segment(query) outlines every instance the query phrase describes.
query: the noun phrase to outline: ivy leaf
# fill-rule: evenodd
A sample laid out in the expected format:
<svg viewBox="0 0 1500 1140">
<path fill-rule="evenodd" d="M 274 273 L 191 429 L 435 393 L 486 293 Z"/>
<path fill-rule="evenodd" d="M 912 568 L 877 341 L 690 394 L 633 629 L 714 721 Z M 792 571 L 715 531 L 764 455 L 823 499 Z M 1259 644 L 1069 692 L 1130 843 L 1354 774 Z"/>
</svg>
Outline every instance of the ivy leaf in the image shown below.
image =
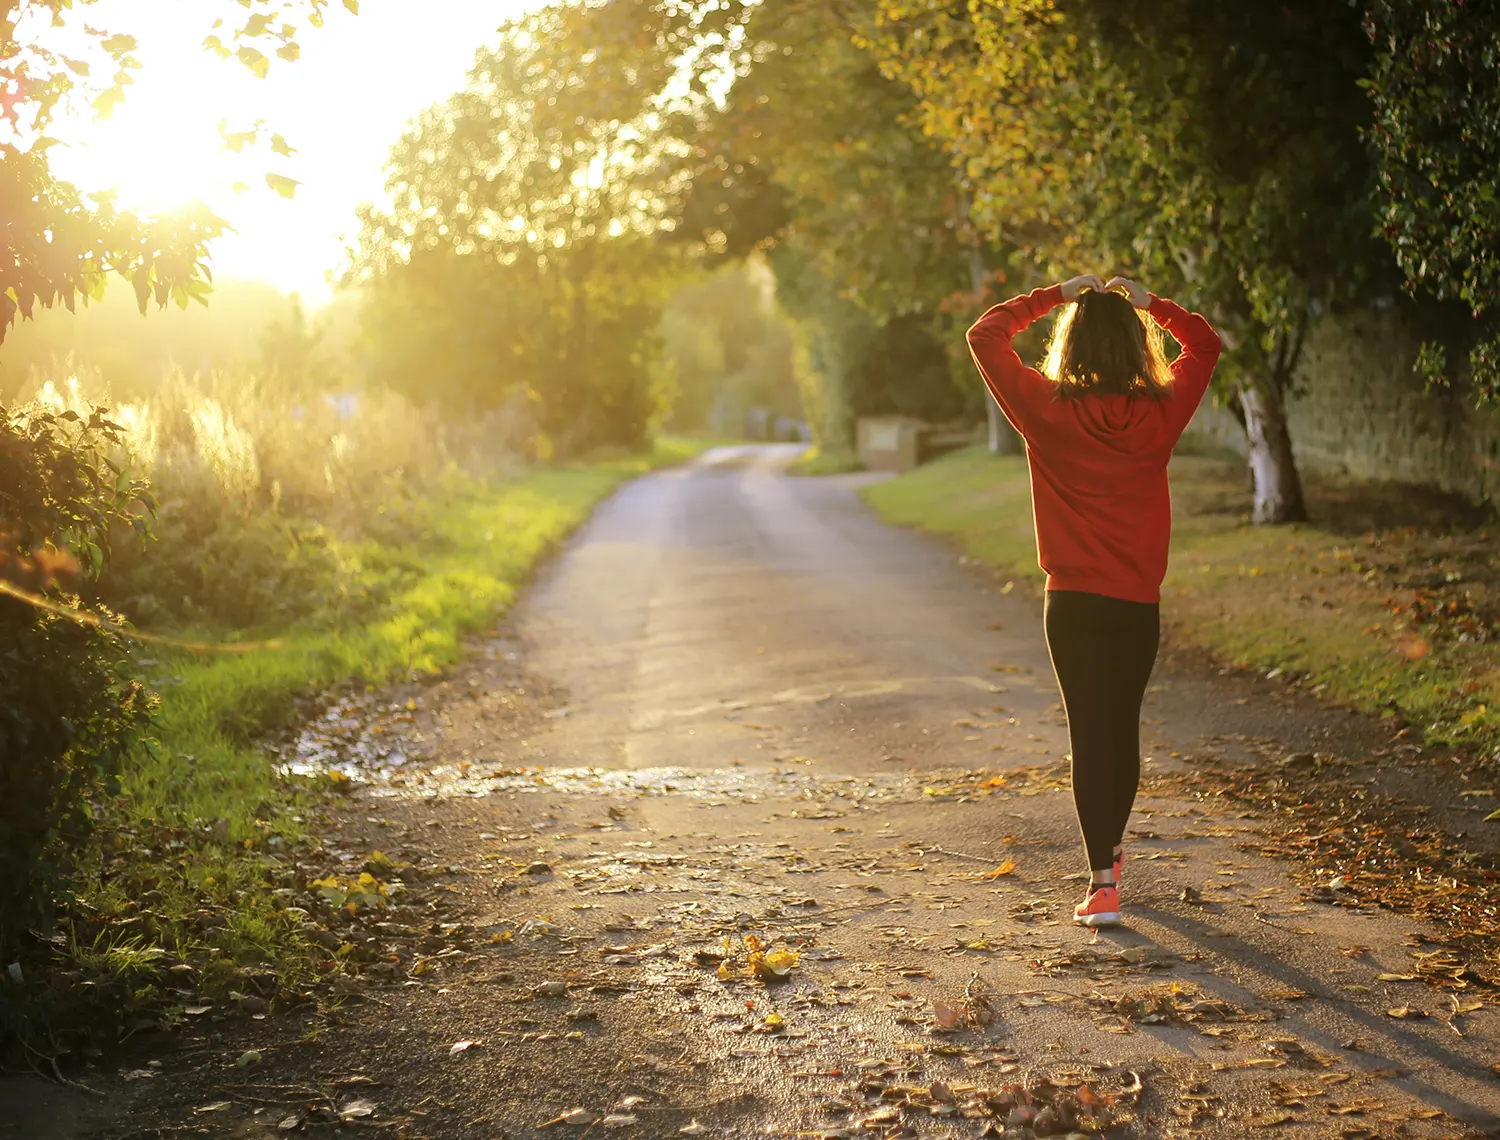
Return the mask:
<svg viewBox="0 0 1500 1140">
<path fill-rule="evenodd" d="M 255 38 L 264 35 L 272 22 L 273 16 L 265 13 L 258 13 L 251 16 L 237 34 L 241 37 Z"/>
<path fill-rule="evenodd" d="M 265 176 L 265 180 L 268 187 L 287 199 L 293 199 L 297 188 L 301 183 L 296 180 L 280 175 L 268 172 Z"/>
<path fill-rule="evenodd" d="M 359 5 L 358 0 L 343 0 L 344 7 L 352 14 L 357 16 L 359 12 Z"/>
<path fill-rule="evenodd" d="M 277 56 L 289 62 L 294 62 L 300 59 L 300 45 L 295 42 L 288 42 L 281 47 L 276 51 Z"/>
<path fill-rule="evenodd" d="M 273 134 L 271 141 L 271 147 L 274 153 L 288 157 L 296 153 L 296 148 L 290 146 L 281 134 Z"/>
<path fill-rule="evenodd" d="M 138 43 L 135 37 L 122 34 L 116 34 L 102 40 L 100 44 L 101 48 L 113 56 L 118 56 L 137 49 Z"/>
</svg>

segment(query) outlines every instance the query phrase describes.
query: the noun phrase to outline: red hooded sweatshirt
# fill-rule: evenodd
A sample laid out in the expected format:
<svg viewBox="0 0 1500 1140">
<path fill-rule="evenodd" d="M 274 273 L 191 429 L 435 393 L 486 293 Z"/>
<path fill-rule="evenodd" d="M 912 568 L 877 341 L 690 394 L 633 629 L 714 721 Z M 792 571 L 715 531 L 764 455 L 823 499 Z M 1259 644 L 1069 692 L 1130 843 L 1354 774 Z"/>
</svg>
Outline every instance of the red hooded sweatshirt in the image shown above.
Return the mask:
<svg viewBox="0 0 1500 1140">
<path fill-rule="evenodd" d="M 1051 381 L 1022 362 L 1012 346 L 1012 337 L 1064 302 L 1056 284 L 990 308 L 968 332 L 967 339 L 980 373 L 1006 416 L 1026 442 L 1039 561 L 1049 590 L 1084 591 L 1141 603 L 1157 603 L 1167 566 L 1171 519 L 1167 466 L 1175 445 L 1204 396 L 1221 349 L 1220 339 L 1205 318 L 1153 294 L 1148 312 L 1182 347 L 1171 367 L 1173 382 L 1171 394 L 1162 400 L 1114 394 L 1059 398 Z"/>
</svg>

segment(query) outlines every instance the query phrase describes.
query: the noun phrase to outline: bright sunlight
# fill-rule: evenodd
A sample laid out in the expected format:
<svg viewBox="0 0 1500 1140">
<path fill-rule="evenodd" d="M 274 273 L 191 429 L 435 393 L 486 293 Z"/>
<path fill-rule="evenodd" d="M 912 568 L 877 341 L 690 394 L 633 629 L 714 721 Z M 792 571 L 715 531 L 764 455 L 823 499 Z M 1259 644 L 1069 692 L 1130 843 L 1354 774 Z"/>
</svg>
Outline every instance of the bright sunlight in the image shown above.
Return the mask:
<svg viewBox="0 0 1500 1140">
<path fill-rule="evenodd" d="M 459 86 L 478 46 L 494 41 L 499 24 L 531 6 L 524 0 L 433 0 L 418 7 L 400 0 L 365 0 L 356 18 L 334 5 L 327 14 L 328 34 L 302 34 L 302 58 L 293 65 L 277 61 L 263 81 L 233 61 L 221 61 L 200 46 L 215 13 L 212 6 L 184 0 L 104 0 L 90 10 L 89 21 L 103 26 L 128 25 L 139 40 L 139 68 L 123 102 L 106 120 L 60 122 L 52 133 L 65 143 L 52 151 L 56 172 L 87 190 L 114 187 L 123 206 L 153 213 L 201 200 L 234 227 L 211 251 L 216 276 L 263 280 L 318 304 L 331 294 L 327 276 L 340 264 L 358 203 L 381 197 L 390 145 L 409 120 Z M 237 152 L 226 146 L 219 125 L 231 132 L 247 130 L 263 122 L 262 141 Z M 290 201 L 266 186 L 266 173 L 282 175 L 300 183 Z M 272 134 L 282 134 L 293 154 L 274 154 L 267 143 Z"/>
</svg>

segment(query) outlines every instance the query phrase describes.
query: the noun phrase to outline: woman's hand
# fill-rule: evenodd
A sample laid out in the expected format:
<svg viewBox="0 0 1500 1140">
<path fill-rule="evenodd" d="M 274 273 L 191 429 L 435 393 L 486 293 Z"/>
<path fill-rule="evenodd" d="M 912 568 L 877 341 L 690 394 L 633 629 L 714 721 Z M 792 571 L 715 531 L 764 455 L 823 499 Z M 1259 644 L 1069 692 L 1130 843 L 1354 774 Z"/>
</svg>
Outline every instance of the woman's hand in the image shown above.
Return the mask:
<svg viewBox="0 0 1500 1140">
<path fill-rule="evenodd" d="M 1105 291 L 1105 285 L 1102 278 L 1093 274 L 1084 274 L 1065 281 L 1061 285 L 1062 298 L 1066 302 L 1075 302 L 1085 289 L 1091 289 L 1097 291 Z"/>
<path fill-rule="evenodd" d="M 1138 309 L 1148 309 L 1151 303 L 1151 296 L 1148 290 L 1139 283 L 1121 276 L 1115 276 L 1103 287 L 1107 291 L 1112 291 L 1118 288 L 1124 290 L 1131 304 Z"/>
</svg>

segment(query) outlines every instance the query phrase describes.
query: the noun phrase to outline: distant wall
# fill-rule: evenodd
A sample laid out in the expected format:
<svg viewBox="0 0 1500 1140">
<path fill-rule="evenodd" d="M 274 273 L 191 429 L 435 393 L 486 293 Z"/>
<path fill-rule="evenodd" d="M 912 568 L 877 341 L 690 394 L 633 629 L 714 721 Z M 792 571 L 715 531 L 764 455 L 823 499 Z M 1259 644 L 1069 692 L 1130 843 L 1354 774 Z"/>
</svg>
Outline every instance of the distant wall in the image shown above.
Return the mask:
<svg viewBox="0 0 1500 1140">
<path fill-rule="evenodd" d="M 1309 471 L 1438 487 L 1477 502 L 1500 503 L 1500 415 L 1474 408 L 1460 393 L 1427 393 L 1412 368 L 1420 338 L 1392 312 L 1367 311 L 1322 319 L 1310 333 L 1299 371 L 1297 389 L 1287 405 L 1294 449 L 1300 466 Z M 1243 430 L 1228 410 L 1205 403 L 1189 429 L 1199 445 L 1222 446 L 1244 455 L 1246 444 Z"/>
</svg>

